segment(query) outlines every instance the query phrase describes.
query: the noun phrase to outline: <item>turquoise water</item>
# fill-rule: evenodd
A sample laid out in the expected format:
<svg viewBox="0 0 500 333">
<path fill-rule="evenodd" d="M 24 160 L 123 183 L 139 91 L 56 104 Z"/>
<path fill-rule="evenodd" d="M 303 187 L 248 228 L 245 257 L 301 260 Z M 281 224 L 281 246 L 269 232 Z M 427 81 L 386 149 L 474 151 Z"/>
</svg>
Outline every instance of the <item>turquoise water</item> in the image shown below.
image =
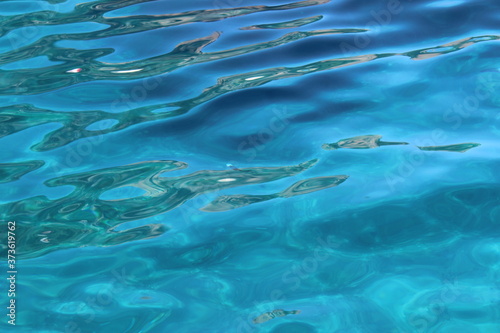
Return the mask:
<svg viewBox="0 0 500 333">
<path fill-rule="evenodd" d="M 116 0 L 88 2 L 70 0 L 8 1 L 0 2 L 0 183 L 2 306 L 1 332 L 35 333 L 254 333 L 500 333 L 500 152 L 498 147 L 500 131 L 500 4 L 496 1 L 434 1 L 222 0 Z M 15 312 L 7 308 L 15 300 Z"/>
</svg>

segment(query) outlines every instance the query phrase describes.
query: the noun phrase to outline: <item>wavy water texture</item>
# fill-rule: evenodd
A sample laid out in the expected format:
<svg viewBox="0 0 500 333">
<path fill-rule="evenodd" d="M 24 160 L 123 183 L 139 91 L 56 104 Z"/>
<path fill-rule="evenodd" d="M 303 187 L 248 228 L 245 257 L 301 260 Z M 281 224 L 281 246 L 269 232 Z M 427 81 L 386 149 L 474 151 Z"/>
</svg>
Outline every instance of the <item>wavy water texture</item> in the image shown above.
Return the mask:
<svg viewBox="0 0 500 333">
<path fill-rule="evenodd" d="M 94 22 L 109 25 L 109 28 L 94 36 L 94 38 L 105 37 L 120 34 L 127 34 L 139 32 L 147 30 L 198 22 L 209 22 L 216 21 L 238 16 L 267 11 L 287 10 L 328 3 L 331 0 L 309 0 L 274 6 L 252 6 L 229 8 L 206 10 L 200 10 L 173 14 L 132 16 L 107 18 L 103 16 L 108 12 L 133 5 L 153 1 L 151 0 L 117 0 L 104 2 L 100 1 L 90 2 L 78 4 L 71 13 L 60 13 L 52 11 L 43 11 L 10 17 L 4 17 L 2 20 L 2 27 L 1 34 L 4 35 L 12 30 L 27 26 L 59 25 L 66 24 L 84 22 Z"/>
<path fill-rule="evenodd" d="M 216 85 L 206 88 L 199 96 L 182 101 L 141 107 L 117 114 L 101 111 L 89 111 L 63 112 L 40 109 L 31 105 L 16 105 L 0 108 L 1 114 L 5 120 L 0 125 L 0 137 L 12 134 L 29 127 L 52 122 L 61 122 L 64 126 L 46 135 L 43 141 L 31 147 L 36 151 L 44 151 L 63 146 L 78 139 L 105 134 L 121 130 L 135 124 L 183 115 L 192 109 L 217 97 L 238 90 L 257 87 L 276 80 L 297 77 L 316 72 L 349 66 L 392 56 L 401 55 L 407 56 L 413 59 L 418 59 L 436 56 L 440 54 L 446 54 L 476 43 L 500 39 L 498 36 L 483 36 L 483 38 L 469 38 L 461 40 L 438 47 L 424 49 L 398 54 L 375 54 L 327 60 L 290 68 L 272 68 L 219 78 Z M 117 120 L 118 124 L 106 129 L 90 131 L 86 129 L 90 124 L 109 119 Z M 291 33 L 294 38 L 331 32 L 318 31 L 307 33 Z M 69 81 L 54 81 L 55 85 L 64 84 Z M 156 114 L 152 113 L 165 108 L 167 111 Z M 31 117 L 30 113 L 36 113 L 38 117 Z M 42 84 L 36 87 L 44 87 Z M 183 49 L 182 45 L 177 47 Z M 439 53 L 442 47 L 443 52 Z M 450 45 L 454 46 L 450 50 Z"/>
<path fill-rule="evenodd" d="M 269 29 L 281 29 L 294 28 L 302 26 L 316 22 L 324 18 L 319 14 L 318 16 L 309 17 L 290 21 L 275 23 L 255 25 L 246 27 L 239 28 L 242 30 L 246 30 Z"/>
<path fill-rule="evenodd" d="M 8 0 L 0 2 L 0 179 L 2 220 L 15 222 L 15 230 L 0 231 L 0 252 L 5 273 L 15 241 L 17 326 L 0 321 L 0 332 L 161 333 L 226 332 L 249 333 L 401 333 L 500 332 L 500 279 L 499 136 L 500 82 L 499 5 L 496 1 L 242 0 L 56 0 L 22 1 Z"/>
<path fill-rule="evenodd" d="M 396 145 L 408 145 L 408 142 L 393 142 L 381 141 L 382 135 L 364 135 L 340 140 L 335 143 L 326 144 L 326 143 L 322 145 L 322 148 L 326 150 L 333 150 L 342 148 L 359 149 L 367 149 L 376 148 L 381 146 Z"/>
<path fill-rule="evenodd" d="M 421 150 L 428 151 L 445 151 L 458 152 L 463 153 L 473 148 L 480 146 L 482 144 L 476 143 L 460 143 L 462 144 L 457 144 L 442 146 L 424 146 L 426 147 L 421 146 L 417 147 Z"/>
<path fill-rule="evenodd" d="M 236 195 L 222 196 L 217 198 L 208 205 L 200 209 L 209 212 L 214 212 L 225 211 L 245 206 L 278 198 L 288 198 L 299 195 L 305 194 L 324 189 L 336 186 L 344 182 L 349 177 L 345 175 L 340 175 L 338 176 L 334 176 L 320 177 L 302 180 L 294 184 L 288 188 L 278 193 L 265 195 Z M 233 178 L 229 178 L 228 181 L 233 181 Z"/>
<path fill-rule="evenodd" d="M 28 161 L 16 163 L 0 163 L 0 183 L 4 183 L 16 181 L 26 174 L 35 170 L 43 166 L 45 162 L 41 160 L 36 160 L 32 161 Z"/>
<path fill-rule="evenodd" d="M 18 223 L 18 230 L 24 235 L 18 256 L 22 258 L 36 257 L 58 249 L 87 246 L 108 246 L 158 236 L 169 229 L 163 225 L 149 225 L 118 232 L 112 230 L 123 223 L 142 219 L 167 212 L 204 193 L 222 190 L 238 186 L 264 183 L 295 175 L 304 171 L 314 165 L 318 161 L 313 160 L 290 167 L 275 167 L 247 168 L 236 170 L 212 171 L 200 171 L 184 176 L 167 178 L 159 176 L 163 173 L 186 168 L 186 163 L 175 161 L 159 161 L 145 162 L 72 175 L 64 176 L 46 181 L 46 185 L 51 187 L 69 185 L 75 188 L 68 196 L 55 200 L 51 200 L 41 195 L 2 206 L 2 211 Z M 99 197 L 107 192 L 125 186 L 133 186 L 145 190 L 146 194 L 134 198 L 111 200 L 103 200 Z M 308 185 L 312 180 L 306 180 L 284 192 L 282 197 L 291 196 L 287 193 L 298 187 L 307 187 L 293 194 L 298 195 L 312 191 Z M 333 184 L 325 184 L 319 188 L 317 183 L 315 190 L 327 188 L 345 180 L 335 176 Z"/>
<path fill-rule="evenodd" d="M 95 50 L 92 54 L 88 51 L 82 52 L 72 49 L 62 49 L 55 47 L 54 42 L 61 40 L 88 40 L 123 35 L 191 23 L 216 21 L 232 17 L 266 11 L 285 10 L 326 3 L 330 1 L 306 1 L 277 6 L 259 6 L 197 11 L 163 15 L 145 15 L 138 17 L 104 18 L 103 15 L 108 12 L 132 5 L 150 1 L 152 0 L 112 1 L 107 3 L 95 2 L 84 3 L 76 6 L 74 12 L 65 14 L 48 11 L 15 16 L 11 18 L 3 17 L 1 35 L 5 35 L 10 31 L 28 26 L 47 25 L 58 25 L 87 22 L 93 22 L 110 26 L 106 29 L 92 33 L 56 34 L 46 36 L 31 44 L 4 54 L 0 58 L 0 64 L 27 59 L 41 54 L 52 56 L 54 60 L 58 59 L 66 61 L 70 64 L 81 63 L 84 56 L 95 58 L 113 52 L 113 49 Z M 72 58 L 77 61 L 72 62 Z"/>
<path fill-rule="evenodd" d="M 131 80 L 169 73 L 184 67 L 201 63 L 219 60 L 275 47 L 312 36 L 347 33 L 357 33 L 367 31 L 362 29 L 330 29 L 325 30 L 289 33 L 278 39 L 271 41 L 222 51 L 207 53 L 200 52 L 204 47 L 214 42 L 220 37 L 220 33 L 216 32 L 211 35 L 184 42 L 176 46 L 172 52 L 152 58 L 125 63 L 111 64 L 103 63 L 95 60 L 96 58 L 111 54 L 112 50 L 100 49 L 80 51 L 72 49 L 63 49 L 59 52 L 54 52 L 52 47 L 48 58 L 52 61 L 64 61 L 63 64 L 44 68 L 10 71 L 0 70 L 3 77 L 3 89 L 0 85 L 0 94 L 37 94 L 62 88 L 83 82 L 99 80 Z M 35 78 L 26 79 L 30 75 L 35 75 Z M 66 61 L 69 59 L 79 59 L 76 61 Z M 78 67 L 78 72 L 71 71 Z M 34 47 L 29 45 L 30 50 Z"/>
</svg>

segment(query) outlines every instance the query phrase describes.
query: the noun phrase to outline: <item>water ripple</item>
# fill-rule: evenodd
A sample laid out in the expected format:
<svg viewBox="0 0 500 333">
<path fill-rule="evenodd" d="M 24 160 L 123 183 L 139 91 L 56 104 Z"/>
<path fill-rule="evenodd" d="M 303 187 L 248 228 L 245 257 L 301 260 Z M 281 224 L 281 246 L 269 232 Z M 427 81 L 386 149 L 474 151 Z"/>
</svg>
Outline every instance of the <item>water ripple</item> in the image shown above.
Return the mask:
<svg viewBox="0 0 500 333">
<path fill-rule="evenodd" d="M 498 332 L 500 267 L 497 148 L 498 124 L 498 5 L 493 1 L 333 1 L 325 0 L 243 1 L 105 0 L 82 2 L 75 0 L 5 1 L 0 4 L 5 15 L 0 17 L 0 135 L 5 145 L 0 177 L 6 199 L 0 207 L 0 215 L 16 222 L 16 258 L 24 273 L 19 281 L 19 328 L 24 332 L 200 332 L 311 332 Z M 8 252 L 6 232 L 0 234 L 0 256 L 4 261 Z M 12 330 L 2 321 L 0 332 Z"/>
<path fill-rule="evenodd" d="M 36 160 L 32 161 L 27 161 L 15 163 L 0 163 L 0 183 L 4 183 L 16 181 L 26 174 L 39 168 L 45 164 L 45 162 L 41 160 Z"/>
<path fill-rule="evenodd" d="M 1 209 L 13 219 L 19 222 L 19 228 L 24 235 L 21 257 L 29 257 L 38 256 L 59 249 L 92 245 L 97 246 L 109 246 L 140 239 L 151 238 L 162 234 L 169 229 L 164 225 L 146 225 L 124 231 L 117 232 L 112 229 L 123 223 L 143 219 L 169 211 L 202 194 L 246 185 L 266 183 L 295 175 L 304 171 L 313 166 L 318 160 L 311 160 L 294 166 L 286 167 L 258 167 L 219 171 L 208 170 L 177 177 L 159 177 L 163 173 L 186 168 L 188 164 L 177 161 L 157 161 L 145 162 L 60 177 L 48 180 L 44 183 L 49 187 L 69 185 L 74 187 L 74 191 L 65 197 L 55 200 L 51 200 L 42 195 L 3 205 Z M 283 197 L 302 194 L 336 185 L 345 180 L 346 176 L 340 177 L 301 181 L 282 193 Z M 125 186 L 134 186 L 145 190 L 145 195 L 123 199 L 103 200 L 99 198 L 104 193 Z"/>
<path fill-rule="evenodd" d="M 35 145 L 31 148 L 36 151 L 44 151 L 59 147 L 81 138 L 90 137 L 118 131 L 138 123 L 168 118 L 181 115 L 200 105 L 217 97 L 234 91 L 256 87 L 277 80 L 296 77 L 327 70 L 364 63 L 378 59 L 401 55 L 416 60 L 431 58 L 439 55 L 457 51 L 473 44 L 487 41 L 498 40 L 500 36 L 487 36 L 466 38 L 434 48 L 428 48 L 402 53 L 372 54 L 319 61 L 296 67 L 278 67 L 238 74 L 219 78 L 217 84 L 207 88 L 198 96 L 182 101 L 152 105 L 137 108 L 117 114 L 100 111 L 63 112 L 40 109 L 30 105 L 17 105 L 0 108 L 0 112 L 5 120 L 0 125 L 0 132 L 2 136 L 9 135 L 30 127 L 55 121 L 63 123 L 63 127 L 48 134 L 41 143 Z M 194 51 L 215 40 L 218 35 L 180 45 L 170 56 L 173 61 L 174 66 L 166 64 L 172 70 L 181 66 L 185 66 L 199 57 L 198 61 L 208 61 L 213 58 L 229 57 L 245 53 L 256 48 L 265 48 L 310 36 L 335 33 L 336 31 L 328 30 L 324 31 L 300 32 L 290 33 L 275 41 L 263 44 L 229 50 L 197 55 L 193 57 L 178 56 L 189 50 Z M 38 80 L 25 80 L 27 73 L 16 71 L 15 77 L 24 77 L 21 82 L 12 82 L 7 90 L 17 90 L 19 86 L 27 82 L 41 90 L 51 89 L 57 86 L 65 86 L 77 83 L 80 79 L 75 76 L 64 76 L 65 72 L 60 74 L 64 80 L 53 81 L 54 74 L 43 69 L 38 77 L 50 77 L 50 84 L 44 85 Z M 126 64 L 121 67 L 108 66 L 101 79 L 111 75 L 115 78 L 129 79 L 147 76 L 149 71 L 155 71 L 154 66 L 147 70 L 136 71 L 137 64 L 132 65 Z M 119 122 L 115 125 L 106 129 L 95 131 L 85 130 L 88 125 L 106 119 L 113 119 Z M 152 113 L 164 108 L 168 108 L 168 112 Z M 37 118 L 28 116 L 34 112 L 38 114 Z M 38 71 L 41 69 L 32 69 L 29 71 Z M 442 54 L 438 51 L 443 48 Z"/>
</svg>

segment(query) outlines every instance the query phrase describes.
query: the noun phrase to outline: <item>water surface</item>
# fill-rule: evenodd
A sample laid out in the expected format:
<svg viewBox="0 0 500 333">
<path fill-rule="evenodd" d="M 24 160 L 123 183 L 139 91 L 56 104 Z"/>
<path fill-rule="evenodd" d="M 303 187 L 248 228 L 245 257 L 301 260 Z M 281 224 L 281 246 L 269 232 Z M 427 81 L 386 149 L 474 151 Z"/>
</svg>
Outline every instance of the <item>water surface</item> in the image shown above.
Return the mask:
<svg viewBox="0 0 500 333">
<path fill-rule="evenodd" d="M 7 276 L 7 221 L 16 221 L 16 327 L 8 323 L 6 314 L 0 324 L 1 332 L 217 333 L 221 332 L 318 333 L 389 333 L 438 332 L 496 333 L 500 331 L 500 239 L 499 176 L 500 6 L 494 1 L 367 1 L 115 0 L 82 2 L 70 0 L 10 1 L 0 2 L 0 140 L 2 144 L 0 170 L 3 274 Z M 2 304 L 8 304 L 7 284 L 3 284 Z"/>
</svg>

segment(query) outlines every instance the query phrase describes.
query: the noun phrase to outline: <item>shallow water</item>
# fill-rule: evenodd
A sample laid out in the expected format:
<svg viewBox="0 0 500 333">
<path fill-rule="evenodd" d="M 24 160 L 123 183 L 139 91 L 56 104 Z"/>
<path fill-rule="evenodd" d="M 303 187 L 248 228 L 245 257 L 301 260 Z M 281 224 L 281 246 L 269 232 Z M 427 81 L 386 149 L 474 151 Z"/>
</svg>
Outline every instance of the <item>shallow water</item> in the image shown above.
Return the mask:
<svg viewBox="0 0 500 333">
<path fill-rule="evenodd" d="M 500 4 L 494 1 L 339 1 L 213 0 L 6 1 L 0 2 L 0 157 L 2 273 L 7 278 L 8 221 L 15 221 L 15 296 L 8 296 L 8 283 L 0 293 L 4 309 L 15 299 L 15 327 L 3 311 L 0 332 L 43 333 L 144 332 L 207 333 L 366 333 L 493 333 L 500 332 L 500 193 L 499 178 Z"/>
</svg>

